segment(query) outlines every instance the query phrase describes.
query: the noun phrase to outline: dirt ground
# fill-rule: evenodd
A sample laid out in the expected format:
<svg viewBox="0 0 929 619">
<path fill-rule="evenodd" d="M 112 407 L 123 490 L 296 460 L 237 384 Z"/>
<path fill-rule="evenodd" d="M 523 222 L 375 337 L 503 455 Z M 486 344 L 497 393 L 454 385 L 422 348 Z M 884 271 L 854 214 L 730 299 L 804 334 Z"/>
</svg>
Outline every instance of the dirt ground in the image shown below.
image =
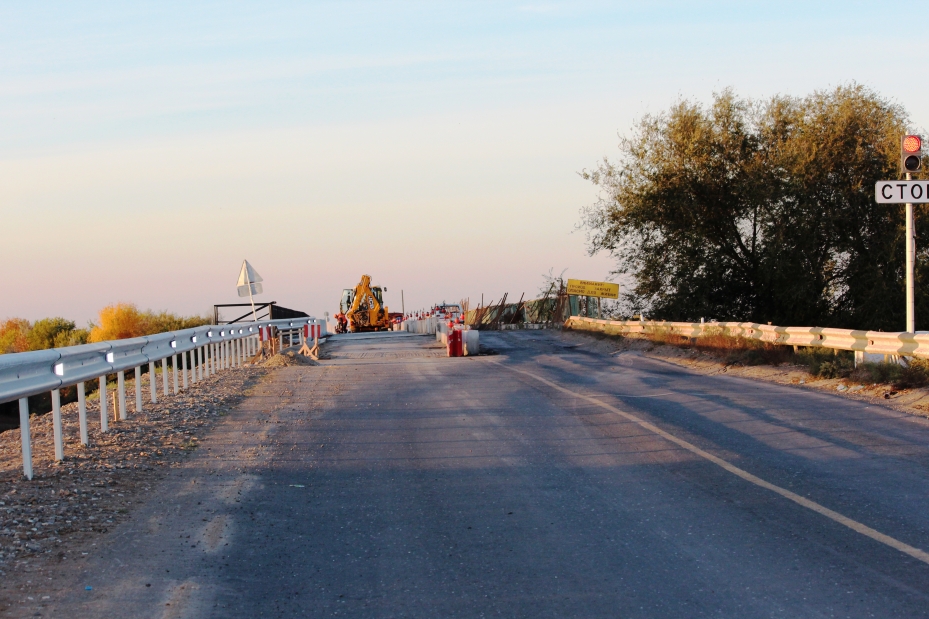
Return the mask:
<svg viewBox="0 0 929 619">
<path fill-rule="evenodd" d="M 54 462 L 52 414 L 32 415 L 34 479 L 28 482 L 23 476 L 20 431 L 16 429 L 0 433 L 0 613 L 7 608 L 9 597 L 25 590 L 55 563 L 79 560 L 100 536 L 123 520 L 145 492 L 198 447 L 199 438 L 264 379 L 268 371 L 264 367 L 246 366 L 222 371 L 176 394 L 162 395 L 160 371 L 156 376 L 157 405 L 150 402 L 148 373 L 142 376 L 143 411 L 135 411 L 134 382 L 127 379 L 128 420 L 114 421 L 111 385 L 109 404 L 109 432 L 100 432 L 99 399 L 95 395 L 87 401 L 89 446 L 80 445 L 77 403 L 62 406 L 65 460 Z M 272 358 L 266 364 L 272 367 L 293 363 Z"/>
<path fill-rule="evenodd" d="M 810 389 L 832 392 L 852 399 L 874 403 L 919 416 L 929 417 L 929 388 L 897 390 L 886 384 L 861 384 L 848 379 L 826 379 L 813 376 L 802 366 L 788 364 L 747 366 L 739 365 L 727 365 L 714 355 L 694 349 L 656 343 L 644 337 L 633 334 L 620 337 L 585 331 L 564 330 L 561 334 L 562 338 L 588 350 L 616 356 L 624 353 L 639 354 L 663 360 L 708 375 L 726 373 L 732 375 Z"/>
</svg>

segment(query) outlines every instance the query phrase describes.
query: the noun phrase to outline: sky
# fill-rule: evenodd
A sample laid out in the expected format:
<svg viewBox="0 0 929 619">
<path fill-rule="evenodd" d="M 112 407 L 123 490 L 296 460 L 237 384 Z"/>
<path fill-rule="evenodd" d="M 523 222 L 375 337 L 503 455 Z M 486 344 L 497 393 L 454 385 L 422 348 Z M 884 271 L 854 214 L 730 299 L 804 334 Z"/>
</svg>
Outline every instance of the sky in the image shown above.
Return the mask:
<svg viewBox="0 0 929 619">
<path fill-rule="evenodd" d="M 605 254 L 589 256 L 579 210 L 597 200 L 597 189 L 577 173 L 618 154 L 619 135 L 629 135 L 637 119 L 666 109 L 681 98 L 704 102 L 726 87 L 747 98 L 805 94 L 855 81 L 906 107 L 916 127 L 929 126 L 929 85 L 912 59 L 927 56 L 918 27 L 906 20 L 921 4 L 885 2 L 260 2 L 0 2 L 0 256 L 4 267 L 0 318 L 63 316 L 84 325 L 105 305 L 118 302 L 184 314 L 209 313 L 213 304 L 240 302 L 234 286 L 244 258 L 264 277 L 264 293 L 256 298 L 317 315 L 336 310 L 342 288 L 354 286 L 364 272 L 386 288 L 390 310 L 415 310 L 438 302 L 536 295 L 548 270 L 583 279 L 609 279 L 616 262 Z"/>
</svg>

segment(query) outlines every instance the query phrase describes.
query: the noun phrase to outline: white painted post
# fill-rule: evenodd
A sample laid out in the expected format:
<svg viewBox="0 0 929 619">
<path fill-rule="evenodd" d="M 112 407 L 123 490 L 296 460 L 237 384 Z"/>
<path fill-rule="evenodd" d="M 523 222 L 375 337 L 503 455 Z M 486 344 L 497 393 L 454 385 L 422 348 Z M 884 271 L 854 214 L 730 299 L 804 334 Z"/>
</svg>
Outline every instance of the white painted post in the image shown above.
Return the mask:
<svg viewBox="0 0 929 619">
<path fill-rule="evenodd" d="M 19 405 L 20 422 L 24 475 L 28 480 L 32 480 L 33 476 L 31 440 L 28 398 L 19 398 Z"/>
<path fill-rule="evenodd" d="M 197 349 L 198 369 L 198 382 L 204 379 L 204 351 L 206 347 L 202 346 Z"/>
<path fill-rule="evenodd" d="M 207 375 L 212 376 L 215 372 L 215 343 L 210 343 L 208 347 L 207 370 Z"/>
<path fill-rule="evenodd" d="M 157 390 L 156 373 L 155 371 L 156 365 L 154 361 L 149 361 L 149 371 L 150 395 L 151 401 L 153 404 L 157 403 Z"/>
<path fill-rule="evenodd" d="M 119 371 L 117 375 L 118 379 L 118 396 L 119 420 L 125 420 L 128 418 L 126 407 L 125 382 L 125 371 Z"/>
<path fill-rule="evenodd" d="M 172 357 L 172 363 L 173 385 L 173 391 L 174 395 L 177 395 L 179 391 L 178 376 L 178 355 L 174 354 Z"/>
<path fill-rule="evenodd" d="M 167 368 L 168 359 L 166 356 L 162 361 L 162 389 L 163 395 L 166 399 L 168 395 L 168 366 Z"/>
<path fill-rule="evenodd" d="M 89 443 L 86 410 L 86 401 L 85 386 L 84 382 L 81 382 L 76 385 L 78 399 L 80 438 L 82 445 L 87 446 Z"/>
<path fill-rule="evenodd" d="M 283 331 L 279 331 L 279 352 L 283 350 Z"/>
<path fill-rule="evenodd" d="M 183 352 L 181 355 L 182 362 L 183 382 L 183 389 L 186 390 L 188 389 L 188 372 L 187 353 Z"/>
<path fill-rule="evenodd" d="M 136 412 L 141 413 L 143 409 L 142 406 L 141 375 L 141 366 L 137 366 L 139 367 L 134 368 L 135 388 L 136 405 Z"/>
<path fill-rule="evenodd" d="M 106 381 L 106 375 L 99 377 L 99 390 L 100 412 L 101 432 L 106 433 L 108 430 L 108 423 L 107 400 L 108 399 Z"/>
<path fill-rule="evenodd" d="M 53 429 L 55 456 L 55 461 L 60 461 L 64 459 L 63 447 L 62 424 L 61 411 L 60 392 L 59 388 L 51 391 L 53 422 Z"/>
</svg>

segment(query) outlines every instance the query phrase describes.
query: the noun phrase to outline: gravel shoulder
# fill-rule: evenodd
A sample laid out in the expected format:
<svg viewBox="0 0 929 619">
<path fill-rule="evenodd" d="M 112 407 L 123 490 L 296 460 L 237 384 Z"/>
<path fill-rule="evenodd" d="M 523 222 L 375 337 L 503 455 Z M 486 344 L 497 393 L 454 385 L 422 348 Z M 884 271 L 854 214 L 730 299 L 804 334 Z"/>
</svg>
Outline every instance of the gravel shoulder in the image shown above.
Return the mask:
<svg viewBox="0 0 929 619">
<path fill-rule="evenodd" d="M 77 403 L 62 406 L 65 460 L 55 463 L 51 413 L 32 417 L 34 480 L 28 481 L 23 478 L 20 433 L 17 429 L 0 433 L 0 613 L 6 614 L 23 601 L 42 602 L 32 594 L 34 588 L 47 579 L 44 573 L 67 562 L 80 561 L 102 536 L 129 517 L 134 507 L 144 501 L 147 494 L 172 468 L 181 466 L 198 447 L 202 436 L 267 378 L 268 370 L 262 367 L 248 366 L 221 371 L 174 395 L 163 396 L 159 388 L 157 405 L 150 402 L 148 373 L 142 377 L 143 411 L 134 411 L 134 381 L 127 380 L 128 421 L 113 421 L 113 405 L 108 406 L 110 414 L 109 432 L 100 432 L 99 399 L 87 399 L 89 445 L 85 448 L 79 441 Z M 156 378 L 156 388 L 160 386 L 160 373 Z"/>
</svg>

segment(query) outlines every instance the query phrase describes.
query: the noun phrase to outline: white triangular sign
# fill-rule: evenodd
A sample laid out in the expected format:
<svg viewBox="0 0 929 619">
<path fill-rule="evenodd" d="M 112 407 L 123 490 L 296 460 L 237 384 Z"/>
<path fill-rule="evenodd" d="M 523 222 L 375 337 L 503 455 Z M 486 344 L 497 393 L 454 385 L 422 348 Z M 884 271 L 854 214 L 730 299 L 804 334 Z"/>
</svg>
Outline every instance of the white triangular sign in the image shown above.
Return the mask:
<svg viewBox="0 0 929 619">
<path fill-rule="evenodd" d="M 237 286 L 243 286 L 248 284 L 262 282 L 263 279 L 246 260 L 244 260 L 238 280 Z"/>
<path fill-rule="evenodd" d="M 237 289 L 239 297 L 244 297 L 261 293 L 263 289 L 260 283 L 263 279 L 245 259 L 237 282 Z"/>
</svg>

